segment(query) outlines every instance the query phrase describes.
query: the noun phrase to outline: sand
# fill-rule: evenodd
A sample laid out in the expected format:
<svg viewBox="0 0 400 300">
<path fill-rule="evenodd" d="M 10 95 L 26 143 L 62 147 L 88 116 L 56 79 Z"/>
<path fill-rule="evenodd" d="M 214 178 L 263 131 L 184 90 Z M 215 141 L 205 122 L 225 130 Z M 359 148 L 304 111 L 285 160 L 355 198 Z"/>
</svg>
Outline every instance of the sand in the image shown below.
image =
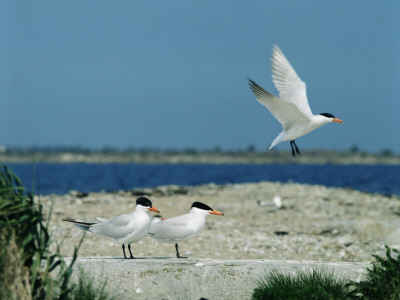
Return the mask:
<svg viewBox="0 0 400 300">
<path fill-rule="evenodd" d="M 349 189 L 329 188 L 322 186 L 291 183 L 262 182 L 228 185 L 209 184 L 189 187 L 185 186 L 164 186 L 148 189 L 138 189 L 113 193 L 91 193 L 87 195 L 74 191 L 66 195 L 41 196 L 40 200 L 47 211 L 53 202 L 53 213 L 49 224 L 53 242 L 52 249 L 61 243 L 61 251 L 64 256 L 71 256 L 82 235 L 82 231 L 71 224 L 61 221 L 65 217 L 94 223 L 97 216 L 107 218 L 126 213 L 134 210 L 136 198 L 141 195 L 146 195 L 161 212 L 164 217 L 171 217 L 187 213 L 194 201 L 203 202 L 215 209 L 224 212 L 225 216 L 209 215 L 206 220 L 206 225 L 198 236 L 179 245 L 181 254 L 197 258 L 228 259 L 266 259 L 332 261 L 356 261 L 360 262 L 373 260 L 371 254 L 384 254 L 384 244 L 400 249 L 400 197 L 365 193 Z M 79 251 L 79 256 L 91 256 L 122 257 L 121 245 L 111 240 L 88 232 Z M 141 257 L 175 257 L 175 245 L 158 243 L 149 236 L 132 245 L 133 255 Z M 273 200 L 276 196 L 282 200 L 282 206 L 278 207 Z"/>
</svg>

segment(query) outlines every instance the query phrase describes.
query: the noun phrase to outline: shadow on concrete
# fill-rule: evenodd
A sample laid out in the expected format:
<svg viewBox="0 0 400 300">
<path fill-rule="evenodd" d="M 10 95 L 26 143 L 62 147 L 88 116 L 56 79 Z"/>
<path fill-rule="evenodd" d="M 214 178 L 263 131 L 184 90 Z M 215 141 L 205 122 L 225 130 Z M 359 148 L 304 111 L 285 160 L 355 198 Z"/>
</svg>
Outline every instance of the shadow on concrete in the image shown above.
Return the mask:
<svg viewBox="0 0 400 300">
<path fill-rule="evenodd" d="M 119 257 L 78 257 L 78 259 L 97 260 L 102 260 L 100 261 L 107 260 L 123 260 L 132 261 L 139 260 L 154 259 L 165 260 L 169 259 L 179 261 L 184 261 L 196 259 L 194 258 L 177 259 L 176 257 L 135 257 L 134 259 Z"/>
</svg>

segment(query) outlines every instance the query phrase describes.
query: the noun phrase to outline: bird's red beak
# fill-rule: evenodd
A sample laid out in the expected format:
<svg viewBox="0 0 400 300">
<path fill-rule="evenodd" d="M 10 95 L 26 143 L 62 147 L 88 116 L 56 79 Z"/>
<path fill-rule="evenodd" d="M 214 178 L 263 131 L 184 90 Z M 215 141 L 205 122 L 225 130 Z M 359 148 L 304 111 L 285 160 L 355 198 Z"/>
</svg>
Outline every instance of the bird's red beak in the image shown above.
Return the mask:
<svg viewBox="0 0 400 300">
<path fill-rule="evenodd" d="M 224 216 L 225 215 L 221 212 L 216 210 L 214 210 L 208 213 L 216 215 L 220 215 Z"/>
<path fill-rule="evenodd" d="M 160 211 L 156 208 L 153 206 L 150 208 L 148 208 L 148 210 L 153 212 L 160 213 Z"/>
<path fill-rule="evenodd" d="M 344 123 L 341 119 L 337 118 L 335 118 L 334 117 L 333 122 L 342 123 L 343 124 Z"/>
</svg>

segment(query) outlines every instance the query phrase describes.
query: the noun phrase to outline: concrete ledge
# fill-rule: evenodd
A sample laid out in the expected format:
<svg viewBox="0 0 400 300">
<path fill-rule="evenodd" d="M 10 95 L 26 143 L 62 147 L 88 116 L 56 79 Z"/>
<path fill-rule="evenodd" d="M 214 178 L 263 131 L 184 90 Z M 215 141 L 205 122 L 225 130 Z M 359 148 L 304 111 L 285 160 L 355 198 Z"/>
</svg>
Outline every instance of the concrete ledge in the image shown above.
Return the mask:
<svg viewBox="0 0 400 300">
<path fill-rule="evenodd" d="M 370 263 L 295 261 L 258 260 L 220 260 L 202 259 L 148 258 L 131 260 L 127 259 L 102 257 L 96 258 L 88 258 L 84 257 L 76 259 L 75 270 L 80 269 L 102 281 L 107 280 L 108 287 L 125 299 L 199 299 L 203 297 L 209 299 L 249 299 L 258 279 L 273 269 L 289 272 L 293 272 L 299 269 L 322 268 L 333 271 L 339 277 L 359 281 Z M 80 273 L 75 271 L 72 276 L 75 280 Z M 71 258 L 65 260 L 70 263 Z"/>
</svg>

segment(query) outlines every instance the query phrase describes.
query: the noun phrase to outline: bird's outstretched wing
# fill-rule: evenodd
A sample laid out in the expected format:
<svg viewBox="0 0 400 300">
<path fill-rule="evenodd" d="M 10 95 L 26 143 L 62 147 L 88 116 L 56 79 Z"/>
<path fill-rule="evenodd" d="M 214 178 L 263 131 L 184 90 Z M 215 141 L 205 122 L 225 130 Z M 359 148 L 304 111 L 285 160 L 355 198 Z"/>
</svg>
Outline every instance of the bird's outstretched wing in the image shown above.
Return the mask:
<svg viewBox="0 0 400 300">
<path fill-rule="evenodd" d="M 290 102 L 285 101 L 271 94 L 265 90 L 256 83 L 249 78 L 249 85 L 256 97 L 258 101 L 269 109 L 269 110 L 274 116 L 282 125 L 285 131 L 295 123 L 300 122 L 307 122 L 308 120 L 307 116 L 294 104 Z"/>
<path fill-rule="evenodd" d="M 291 103 L 295 104 L 301 112 L 309 118 L 312 114 L 308 101 L 306 91 L 306 84 L 300 78 L 297 74 L 294 69 L 291 65 L 288 60 L 278 46 L 274 46 L 273 49 L 271 61 L 272 61 L 272 75 L 273 81 L 276 87 L 279 92 L 279 97 L 284 100 Z"/>
</svg>

